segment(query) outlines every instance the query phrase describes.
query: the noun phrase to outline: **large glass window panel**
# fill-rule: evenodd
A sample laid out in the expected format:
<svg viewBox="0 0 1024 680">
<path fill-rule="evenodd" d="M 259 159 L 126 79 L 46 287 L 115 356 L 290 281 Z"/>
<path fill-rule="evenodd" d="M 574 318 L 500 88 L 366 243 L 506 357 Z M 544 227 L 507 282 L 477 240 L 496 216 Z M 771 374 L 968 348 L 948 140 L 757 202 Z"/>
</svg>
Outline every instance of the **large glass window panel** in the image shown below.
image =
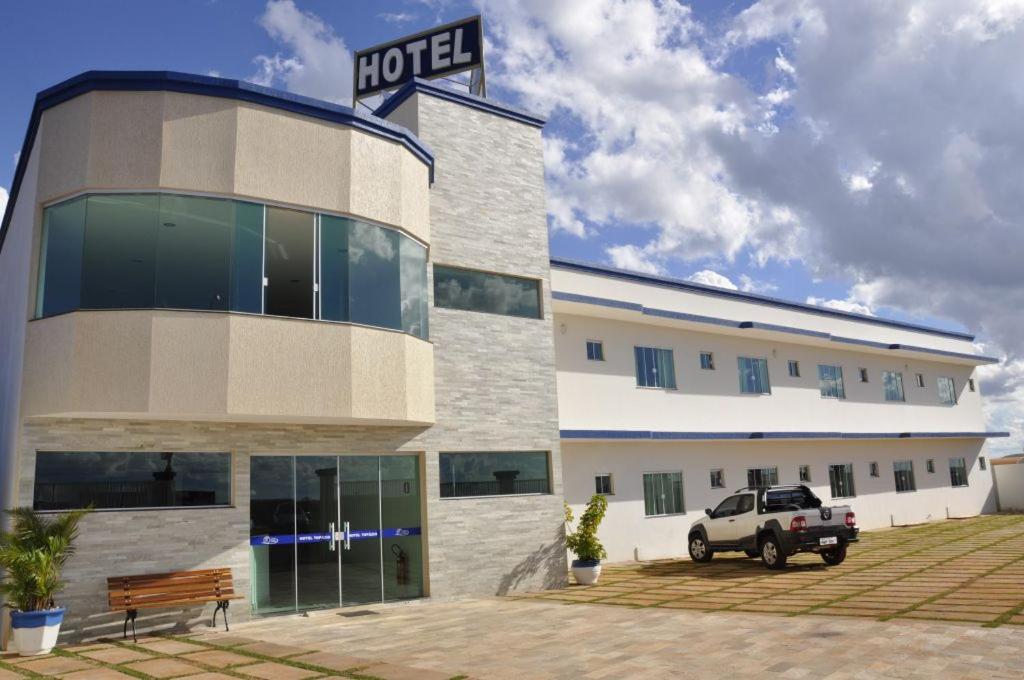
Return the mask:
<svg viewBox="0 0 1024 680">
<path fill-rule="evenodd" d="M 401 285 L 399 247 L 400 236 L 397 232 L 361 222 L 352 222 L 348 237 L 349 255 L 349 312 L 351 321 L 374 326 L 396 329 L 402 329 Z"/>
<path fill-rule="evenodd" d="M 349 321 L 349 233 L 352 220 L 324 215 L 320 216 L 320 299 L 322 319 L 334 321 Z"/>
<path fill-rule="evenodd" d="M 294 611 L 296 607 L 296 536 L 299 520 L 295 500 L 294 456 L 253 456 L 250 460 L 250 533 L 252 584 L 251 596 L 253 607 L 258 613 L 281 611 Z"/>
<path fill-rule="evenodd" d="M 234 202 L 235 221 L 232 245 L 230 310 L 251 313 L 261 313 L 263 301 L 263 250 L 264 236 L 263 231 L 264 209 L 262 205 L 243 202 Z"/>
<path fill-rule="evenodd" d="M 47 208 L 44 214 L 44 230 L 42 239 L 36 313 L 36 317 L 44 317 L 78 309 L 81 301 L 81 275 L 87 199 L 82 197 Z"/>
<path fill-rule="evenodd" d="M 540 281 L 517 277 L 434 265 L 434 302 L 437 307 L 474 311 L 530 318 L 541 318 L 540 293 Z"/>
<path fill-rule="evenodd" d="M 937 380 L 939 397 L 942 403 L 948 405 L 956 405 L 957 401 L 954 379 L 947 377 L 939 377 Z"/>
<path fill-rule="evenodd" d="M 428 335 L 428 308 L 427 289 L 426 248 L 409 238 L 403 236 L 400 240 L 401 297 L 402 329 L 409 334 L 425 339 Z"/>
<path fill-rule="evenodd" d="M 381 601 L 383 597 L 383 587 L 381 565 L 382 558 L 380 476 L 378 456 L 343 456 L 339 458 L 341 521 L 343 530 L 347 530 L 347 539 L 341 548 L 342 572 L 342 601 L 344 605 L 362 604 Z"/>
<path fill-rule="evenodd" d="M 159 204 L 159 196 L 155 194 L 115 194 L 88 196 L 82 268 L 82 292 L 81 307 L 87 309 L 154 308 L 154 282 Z"/>
<path fill-rule="evenodd" d="M 841 399 L 845 399 L 845 390 L 843 381 L 842 368 L 839 366 L 825 365 L 818 365 L 818 372 L 820 393 L 822 397 Z"/>
<path fill-rule="evenodd" d="M 673 350 L 664 349 L 645 347 L 634 347 L 637 385 L 641 387 L 652 387 L 668 389 L 676 389 Z"/>
<path fill-rule="evenodd" d="M 739 357 L 738 362 L 740 387 L 741 393 L 758 394 L 770 394 L 770 386 L 766 359 L 758 358 Z"/>
<path fill-rule="evenodd" d="M 338 510 L 338 456 L 297 456 L 295 464 L 295 493 L 297 598 L 298 609 L 337 607 L 340 603 L 339 556 L 332 530 L 337 530 Z"/>
<path fill-rule="evenodd" d="M 38 452 L 36 456 L 34 507 L 38 510 L 66 510 L 92 506 L 97 509 L 155 508 L 199 506 L 228 506 L 231 502 L 231 457 L 230 453 L 156 452 Z"/>
<path fill-rule="evenodd" d="M 229 303 L 231 250 L 234 225 L 234 203 L 228 200 L 177 195 L 160 195 L 159 200 L 159 218 L 156 265 L 155 306 L 162 308 L 205 310 L 227 310 Z"/>
<path fill-rule="evenodd" d="M 908 492 L 916 490 L 912 461 L 895 461 L 894 467 L 895 488 L 897 492 Z"/>
<path fill-rule="evenodd" d="M 550 493 L 548 452 L 480 452 L 476 453 L 440 453 L 440 497 L 459 497 Z"/>
<path fill-rule="evenodd" d="M 421 597 L 423 593 L 423 565 L 419 460 L 416 456 L 384 456 L 380 458 L 381 472 L 381 511 L 382 517 L 384 597 L 386 601 Z"/>
<path fill-rule="evenodd" d="M 760 488 L 778 485 L 778 467 L 753 468 L 747 470 L 747 479 L 749 487 Z"/>
<path fill-rule="evenodd" d="M 267 206 L 266 211 L 266 272 L 267 281 L 264 310 L 266 314 L 302 318 L 312 318 L 314 311 L 314 214 Z"/>
<path fill-rule="evenodd" d="M 830 486 L 832 498 L 840 498 L 855 497 L 855 492 L 853 470 L 852 464 L 829 465 L 829 472 Z"/>
<path fill-rule="evenodd" d="M 967 471 L 964 457 L 949 458 L 949 465 L 951 484 L 954 487 L 962 487 L 968 485 Z"/>
<path fill-rule="evenodd" d="M 886 401 L 905 401 L 902 377 L 902 373 L 890 371 L 883 371 L 883 377 L 884 395 Z"/>
</svg>

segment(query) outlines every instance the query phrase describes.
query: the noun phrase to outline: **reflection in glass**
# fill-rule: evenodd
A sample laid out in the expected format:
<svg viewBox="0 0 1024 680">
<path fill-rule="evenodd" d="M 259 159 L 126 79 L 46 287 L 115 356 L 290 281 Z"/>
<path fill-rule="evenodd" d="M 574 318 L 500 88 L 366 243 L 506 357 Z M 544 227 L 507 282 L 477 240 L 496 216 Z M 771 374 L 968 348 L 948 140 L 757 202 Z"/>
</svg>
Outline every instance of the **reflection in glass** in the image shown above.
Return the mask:
<svg viewBox="0 0 1024 680">
<path fill-rule="evenodd" d="M 235 210 L 235 226 L 232 247 L 230 309 L 234 311 L 253 313 L 261 313 L 263 297 L 263 229 L 264 209 L 262 205 L 243 202 L 234 202 Z"/>
<path fill-rule="evenodd" d="M 382 601 L 381 564 L 379 458 L 375 456 L 341 456 L 339 460 L 340 484 L 341 526 L 351 532 L 350 540 L 341 548 L 342 572 L 342 601 L 344 605 L 362 604 Z"/>
<path fill-rule="evenodd" d="M 266 252 L 265 275 L 267 279 L 264 310 L 266 314 L 302 318 L 313 318 L 314 246 L 314 218 L 313 214 L 275 207 L 266 207 Z"/>
<path fill-rule="evenodd" d="M 455 497 L 550 493 L 548 452 L 485 452 L 463 453 L 440 453 L 440 497 Z"/>
<path fill-rule="evenodd" d="M 43 234 L 42 239 L 36 316 L 44 316 L 58 314 L 79 308 L 81 299 L 80 290 L 86 208 L 86 199 L 82 197 L 52 207 L 45 211 Z"/>
<path fill-rule="evenodd" d="M 321 319 L 336 321 L 349 321 L 349 231 L 352 220 L 337 217 L 322 215 L 320 219 L 320 289 Z"/>
<path fill-rule="evenodd" d="M 419 475 L 419 459 L 415 456 L 381 456 L 381 512 L 384 531 L 383 564 L 384 601 L 423 597 L 423 561 L 421 531 L 421 505 Z"/>
<path fill-rule="evenodd" d="M 252 602 L 254 610 L 260 613 L 279 611 L 293 611 L 296 606 L 296 589 L 295 567 L 296 547 L 294 538 L 298 519 L 295 501 L 294 457 L 253 456 L 250 460 L 250 533 L 252 580 Z"/>
<path fill-rule="evenodd" d="M 350 317 L 352 321 L 369 325 L 397 329 L 402 329 L 399 258 L 399 236 L 396 232 L 360 222 L 352 222 L 349 237 L 350 260 L 349 265 L 349 275 Z"/>
<path fill-rule="evenodd" d="M 295 462 L 297 535 L 299 539 L 296 544 L 297 580 L 298 585 L 297 600 L 299 609 L 307 609 L 339 606 L 339 553 L 332 542 L 331 530 L 336 526 L 338 510 L 337 486 L 338 460 L 336 456 L 298 456 Z"/>
<path fill-rule="evenodd" d="M 234 202 L 225 200 L 162 194 L 159 199 L 159 219 L 156 270 L 156 307 L 179 309 L 210 310 L 228 310 L 232 230 L 234 226 Z"/>
<path fill-rule="evenodd" d="M 434 265 L 434 294 L 435 306 L 439 307 L 531 318 L 541 318 L 540 301 L 540 282 L 536 280 Z"/>
<path fill-rule="evenodd" d="M 81 307 L 89 309 L 154 308 L 154 270 L 156 250 L 159 196 L 154 194 L 90 195 L 87 207 L 82 269 L 82 292 Z"/>
<path fill-rule="evenodd" d="M 97 509 L 205 506 L 229 505 L 231 501 L 231 458 L 229 453 L 93 452 L 38 452 L 36 456 L 34 507 L 38 510 L 66 510 L 92 506 Z"/>
<path fill-rule="evenodd" d="M 423 338 L 428 337 L 428 315 L 426 249 L 421 245 L 407 238 L 400 239 L 401 303 L 402 329 L 409 334 Z"/>
</svg>

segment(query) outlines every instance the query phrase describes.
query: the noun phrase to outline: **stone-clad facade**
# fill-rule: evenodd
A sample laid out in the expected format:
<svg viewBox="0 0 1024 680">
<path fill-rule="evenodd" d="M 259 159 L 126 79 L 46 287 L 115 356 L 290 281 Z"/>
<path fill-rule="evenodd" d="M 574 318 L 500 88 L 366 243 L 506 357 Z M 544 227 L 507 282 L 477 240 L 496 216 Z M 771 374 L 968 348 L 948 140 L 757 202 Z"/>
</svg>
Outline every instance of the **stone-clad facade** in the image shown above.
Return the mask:
<svg viewBox="0 0 1024 680">
<path fill-rule="evenodd" d="M 48 402 L 19 418 L 15 445 L 4 451 L 15 459 L 16 490 L 6 504 L 33 505 L 36 451 L 227 452 L 232 453 L 231 507 L 99 511 L 84 519 L 77 557 L 67 567 L 68 586 L 60 601 L 70 610 L 62 634 L 69 641 L 119 633 L 124 616 L 106 612 L 106 577 L 212 567 L 231 567 L 239 593 L 250 596 L 250 460 L 253 455 L 415 454 L 420 462 L 425 590 L 433 598 L 487 595 L 565 584 L 566 572 L 549 267 L 540 122 L 504 115 L 500 106 L 483 107 L 469 96 L 443 97 L 414 90 L 388 122 L 378 121 L 372 133 L 395 136 L 394 147 L 431 155 L 432 182 L 427 196 L 403 190 L 400 200 L 429 200 L 429 230 L 395 226 L 428 245 L 429 344 L 432 353 L 433 422 L 389 422 L 382 402 L 376 423 L 371 406 L 364 423 L 323 420 L 322 416 L 275 418 L 273 402 L 257 417 L 245 417 L 243 423 L 223 413 L 194 418 L 131 412 L 48 415 Z M 460 498 L 440 498 L 439 453 L 504 451 L 548 451 L 551 483 L 550 494 Z M 542 292 L 542 318 L 524 318 L 434 307 L 432 279 L 434 263 L 539 280 Z M 353 130 L 349 164 L 399 163 L 407 187 L 425 179 L 420 159 L 395 161 L 391 149 L 357 154 L 357 140 L 374 138 Z M 139 631 L 199 621 L 209 616 L 213 607 L 139 611 Z M 353 182 L 351 208 L 358 216 L 363 195 L 374 207 L 385 198 L 371 177 L 367 186 Z M 225 144 L 221 152 L 237 154 L 235 159 L 205 159 L 215 165 L 233 167 L 254 154 Z M 32 218 L 13 223 L 12 230 L 35 230 L 33 258 L 38 258 L 40 211 Z M 239 601 L 230 608 L 233 621 L 251 617 L 250 602 Z M 297 368 L 307 370 L 317 351 L 298 349 Z M 231 105 L 209 106 L 196 102 L 194 109 L 230 116 Z M 291 134 L 300 128 L 301 113 L 281 113 Z M 12 196 L 12 204 L 34 200 L 47 205 L 53 196 Z M 299 164 L 286 147 L 274 145 L 275 157 Z M 32 310 L 33 284 L 21 280 L 20 284 Z M 261 111 L 269 133 L 274 127 L 272 107 Z M 163 387 L 154 380 L 148 387 L 150 405 Z M 163 159 L 181 150 L 144 150 Z M 59 359 L 63 340 L 46 339 Z M 320 210 L 315 195 L 299 209 Z M 333 134 L 328 124 L 316 123 L 317 134 Z M 370 364 L 385 358 L 369 352 L 362 360 Z M 403 205 L 403 215 L 428 208 Z M 89 94 L 89 101 L 103 101 L 107 95 Z M 259 174 L 259 167 L 246 167 L 243 174 Z M 130 88 L 116 97 L 132 100 Z M 175 144 L 168 135 L 157 143 Z M 174 94 L 175 101 L 192 95 Z"/>
</svg>

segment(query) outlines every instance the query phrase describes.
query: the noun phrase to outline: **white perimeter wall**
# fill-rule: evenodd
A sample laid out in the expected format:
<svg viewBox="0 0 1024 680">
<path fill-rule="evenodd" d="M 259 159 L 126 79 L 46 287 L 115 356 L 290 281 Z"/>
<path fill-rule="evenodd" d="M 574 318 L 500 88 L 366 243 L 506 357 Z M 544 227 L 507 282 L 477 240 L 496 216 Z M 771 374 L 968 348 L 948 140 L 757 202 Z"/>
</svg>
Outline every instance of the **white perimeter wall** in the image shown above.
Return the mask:
<svg viewBox="0 0 1024 680">
<path fill-rule="evenodd" d="M 562 441 L 565 498 L 577 516 L 594 492 L 594 474 L 612 473 L 614 490 L 599 536 L 607 549 L 609 562 L 677 557 L 686 555 L 686 537 L 691 524 L 739 487 L 745 486 L 747 468 L 778 466 L 780 483 L 798 483 L 798 465 L 811 465 L 811 489 L 829 505 L 850 504 L 855 510 L 860 528 L 870 529 L 976 515 L 996 510 L 991 471 L 979 469 L 978 456 L 987 456 L 982 440 L 908 440 L 900 441 L 845 441 L 785 442 L 775 441 L 667 443 L 641 442 L 586 443 Z M 642 473 L 681 471 L 683 473 L 685 515 L 645 518 Z M 856 498 L 832 501 L 828 479 L 828 464 L 854 463 Z M 893 461 L 913 460 L 917 492 L 895 493 Z M 969 472 L 969 487 L 950 487 L 949 457 L 965 457 Z M 726 489 L 710 489 L 709 473 L 712 468 L 724 468 Z M 880 477 L 869 477 L 869 462 L 878 461 Z M 926 473 L 927 458 L 935 459 L 935 474 Z"/>
<path fill-rule="evenodd" d="M 998 496 L 1000 510 L 1024 511 L 1024 464 L 993 465 L 993 470 Z"/>
</svg>

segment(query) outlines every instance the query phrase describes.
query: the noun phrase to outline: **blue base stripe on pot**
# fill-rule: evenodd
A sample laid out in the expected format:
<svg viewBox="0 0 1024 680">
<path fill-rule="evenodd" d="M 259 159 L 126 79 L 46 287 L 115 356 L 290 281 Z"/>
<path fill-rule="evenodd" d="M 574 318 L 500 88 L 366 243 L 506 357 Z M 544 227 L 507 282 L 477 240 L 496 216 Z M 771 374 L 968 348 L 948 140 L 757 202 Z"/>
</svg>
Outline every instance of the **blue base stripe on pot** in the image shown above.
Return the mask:
<svg viewBox="0 0 1024 680">
<path fill-rule="evenodd" d="M 23 612 L 15 611 L 11 613 L 11 622 L 12 628 L 34 628 L 57 625 L 61 624 L 65 611 L 64 607 L 55 609 L 39 611 Z"/>
<path fill-rule="evenodd" d="M 594 567 L 600 565 L 600 560 L 573 560 L 571 566 L 574 568 L 579 568 Z"/>
</svg>

